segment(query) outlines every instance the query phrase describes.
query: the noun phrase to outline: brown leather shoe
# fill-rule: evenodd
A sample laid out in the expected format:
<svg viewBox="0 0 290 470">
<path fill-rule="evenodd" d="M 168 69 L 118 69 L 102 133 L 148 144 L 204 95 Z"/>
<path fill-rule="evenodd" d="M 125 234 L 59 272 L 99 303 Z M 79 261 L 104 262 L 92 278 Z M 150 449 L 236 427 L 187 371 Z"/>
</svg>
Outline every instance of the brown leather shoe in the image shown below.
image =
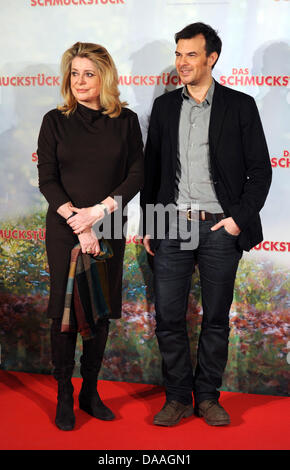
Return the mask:
<svg viewBox="0 0 290 470">
<path fill-rule="evenodd" d="M 177 401 L 173 400 L 171 401 L 167 401 L 163 407 L 160 412 L 155 415 L 153 423 L 156 425 L 165 426 L 173 426 L 179 423 L 181 419 L 191 416 L 194 412 L 192 403 L 189 405 L 185 405 Z"/>
<path fill-rule="evenodd" d="M 226 425 L 230 424 L 230 416 L 225 410 L 217 401 L 211 400 L 205 400 L 198 405 L 195 409 L 195 414 L 200 417 L 204 417 L 206 423 L 213 426 Z"/>
</svg>

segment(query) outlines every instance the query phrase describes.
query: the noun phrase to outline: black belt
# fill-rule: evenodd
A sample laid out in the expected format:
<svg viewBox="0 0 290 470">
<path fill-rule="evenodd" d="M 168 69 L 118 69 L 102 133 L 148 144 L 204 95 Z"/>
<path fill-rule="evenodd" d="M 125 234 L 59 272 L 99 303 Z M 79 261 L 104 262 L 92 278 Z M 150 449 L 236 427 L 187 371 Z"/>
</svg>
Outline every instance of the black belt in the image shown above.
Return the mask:
<svg viewBox="0 0 290 470">
<path fill-rule="evenodd" d="M 212 221 L 216 222 L 216 223 L 225 218 L 225 217 L 224 213 L 217 213 L 215 214 L 207 212 L 203 210 L 199 210 L 199 211 L 189 209 L 185 211 L 177 211 L 182 215 L 186 216 L 187 220 L 197 220 L 208 221 Z"/>
</svg>

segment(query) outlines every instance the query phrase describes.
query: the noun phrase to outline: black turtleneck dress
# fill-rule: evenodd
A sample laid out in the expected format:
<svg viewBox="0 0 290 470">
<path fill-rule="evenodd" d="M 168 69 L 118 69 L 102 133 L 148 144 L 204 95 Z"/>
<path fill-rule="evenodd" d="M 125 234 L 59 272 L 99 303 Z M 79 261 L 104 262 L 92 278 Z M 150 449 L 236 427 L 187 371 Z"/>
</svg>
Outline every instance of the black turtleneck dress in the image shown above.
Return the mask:
<svg viewBox="0 0 290 470">
<path fill-rule="evenodd" d="M 62 318 L 72 248 L 78 243 L 78 238 L 62 216 L 56 212 L 61 205 L 69 201 L 76 207 L 81 208 L 93 206 L 108 197 L 122 196 L 123 207 L 138 193 L 143 183 L 143 142 L 137 115 L 127 108 L 123 108 L 119 117 L 111 118 L 99 111 L 93 110 L 79 103 L 75 112 L 67 117 L 57 109 L 53 109 L 44 116 L 38 140 L 38 156 L 39 188 L 49 204 L 46 219 L 46 246 L 50 277 L 50 293 L 47 314 L 49 318 Z M 122 280 L 125 240 L 124 235 L 122 239 L 109 239 L 115 256 L 107 261 L 108 265 L 110 296 L 112 314 L 110 318 L 120 318 L 122 302 Z"/>
</svg>

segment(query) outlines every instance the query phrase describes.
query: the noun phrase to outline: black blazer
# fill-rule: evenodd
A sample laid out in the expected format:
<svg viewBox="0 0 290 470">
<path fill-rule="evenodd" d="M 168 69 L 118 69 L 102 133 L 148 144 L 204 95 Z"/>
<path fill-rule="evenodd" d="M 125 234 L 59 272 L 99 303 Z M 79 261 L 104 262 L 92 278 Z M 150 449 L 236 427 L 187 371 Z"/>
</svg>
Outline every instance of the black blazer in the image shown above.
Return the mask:
<svg viewBox="0 0 290 470">
<path fill-rule="evenodd" d="M 210 167 L 217 197 L 227 217 L 231 216 L 240 228 L 241 232 L 238 238 L 238 244 L 240 249 L 248 251 L 263 240 L 262 228 L 259 213 L 265 202 L 271 184 L 272 170 L 267 146 L 261 122 L 256 104 L 253 98 L 248 95 L 221 85 L 215 82 L 215 89 L 213 97 L 209 128 Z M 145 183 L 141 195 L 141 204 L 144 215 L 146 203 L 154 204 L 161 203 L 165 205 L 174 202 L 174 194 L 177 160 L 177 152 L 179 121 L 182 102 L 182 89 L 180 88 L 157 98 L 154 103 L 151 115 L 145 152 Z M 155 246 L 153 241 L 153 249 L 159 241 L 155 241 Z"/>
</svg>

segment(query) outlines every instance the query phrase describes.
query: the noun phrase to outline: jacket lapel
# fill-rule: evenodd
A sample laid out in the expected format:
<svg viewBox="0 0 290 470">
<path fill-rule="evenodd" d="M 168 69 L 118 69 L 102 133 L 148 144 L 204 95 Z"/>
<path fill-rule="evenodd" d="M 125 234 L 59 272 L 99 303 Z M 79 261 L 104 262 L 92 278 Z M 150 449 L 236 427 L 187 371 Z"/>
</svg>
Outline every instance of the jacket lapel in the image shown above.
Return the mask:
<svg viewBox="0 0 290 470">
<path fill-rule="evenodd" d="M 209 128 L 209 144 L 211 155 L 215 156 L 215 151 L 216 151 L 220 135 L 223 125 L 223 123 L 227 107 L 227 104 L 224 98 L 223 88 L 220 84 L 215 81 L 215 88 L 213 97 Z"/>
<path fill-rule="evenodd" d="M 173 100 L 172 99 L 172 104 L 169 117 L 169 127 L 171 146 L 171 151 L 173 168 L 174 176 L 176 172 L 177 157 L 178 143 L 179 123 L 182 101 L 182 97 L 181 95 L 182 91 L 181 87 L 176 93 Z"/>
</svg>

